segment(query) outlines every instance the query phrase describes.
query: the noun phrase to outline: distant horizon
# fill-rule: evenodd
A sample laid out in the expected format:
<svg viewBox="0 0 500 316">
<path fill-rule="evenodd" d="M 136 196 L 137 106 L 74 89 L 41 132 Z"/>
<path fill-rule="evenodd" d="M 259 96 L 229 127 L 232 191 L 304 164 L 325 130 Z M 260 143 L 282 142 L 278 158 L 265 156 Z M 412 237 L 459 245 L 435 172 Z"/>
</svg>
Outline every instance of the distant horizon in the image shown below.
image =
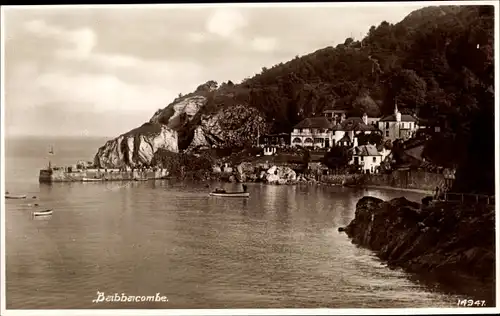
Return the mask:
<svg viewBox="0 0 500 316">
<path fill-rule="evenodd" d="M 28 138 L 37 138 L 44 139 L 42 138 L 59 139 L 110 139 L 110 140 L 115 138 L 119 136 L 118 135 L 114 136 L 107 136 L 91 135 L 87 136 L 83 135 L 44 135 L 22 134 L 18 134 L 10 135 L 6 134 L 3 136 L 5 140 L 11 139 Z"/>
</svg>

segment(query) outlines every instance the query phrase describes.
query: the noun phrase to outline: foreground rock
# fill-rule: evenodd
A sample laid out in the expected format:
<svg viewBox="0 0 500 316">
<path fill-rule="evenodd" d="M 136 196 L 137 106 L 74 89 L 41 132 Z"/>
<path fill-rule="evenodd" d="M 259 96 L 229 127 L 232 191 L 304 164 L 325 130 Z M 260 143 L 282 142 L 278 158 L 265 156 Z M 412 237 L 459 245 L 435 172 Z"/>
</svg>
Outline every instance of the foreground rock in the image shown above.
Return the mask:
<svg viewBox="0 0 500 316">
<path fill-rule="evenodd" d="M 495 233 L 494 210 L 483 206 L 472 206 L 439 204 L 424 206 L 403 198 L 398 198 L 387 202 L 373 197 L 364 197 L 356 204 L 355 219 L 344 229 L 348 236 L 352 238 L 353 242 L 376 251 L 381 259 L 387 260 L 390 266 L 402 267 L 409 272 L 415 272 L 424 281 L 440 284 L 442 288 L 462 294 L 469 298 L 485 300 L 488 305 L 494 305 L 495 289 Z"/>
</svg>

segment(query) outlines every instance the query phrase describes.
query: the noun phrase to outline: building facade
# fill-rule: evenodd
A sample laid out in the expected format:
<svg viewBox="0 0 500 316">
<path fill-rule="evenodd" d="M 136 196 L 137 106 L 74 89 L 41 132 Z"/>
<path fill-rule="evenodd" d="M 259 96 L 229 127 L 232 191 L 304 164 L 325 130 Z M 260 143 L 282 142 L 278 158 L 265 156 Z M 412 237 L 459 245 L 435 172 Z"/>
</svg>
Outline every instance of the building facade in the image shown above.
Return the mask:
<svg viewBox="0 0 500 316">
<path fill-rule="evenodd" d="M 313 147 L 325 148 L 331 147 L 332 143 L 332 132 L 333 124 L 328 118 L 324 117 L 316 117 L 314 118 L 309 118 L 305 119 L 295 126 L 290 136 L 291 144 L 292 146 Z"/>
<path fill-rule="evenodd" d="M 361 145 L 353 148 L 352 153 L 352 158 L 349 164 L 360 166 L 363 173 L 378 173 L 382 162 L 389 153 L 389 152 L 385 150 L 381 151 L 374 145 Z"/>
<path fill-rule="evenodd" d="M 357 146 L 356 138 L 361 134 L 381 133 L 380 132 L 375 125 L 370 123 L 370 119 L 365 113 L 362 117 L 352 117 L 342 121 L 341 123 L 337 124 L 333 127 L 333 144 L 341 146 L 348 146 L 350 147 Z"/>
<path fill-rule="evenodd" d="M 381 133 L 375 125 L 370 123 L 370 119 L 366 114 L 361 117 L 352 117 L 345 119 L 343 114 L 339 119 L 338 124 L 330 118 L 324 117 L 307 118 L 295 126 L 290 136 L 291 144 L 293 146 L 328 148 L 335 146 L 342 146 L 351 148 L 357 146 L 357 138 L 360 134 Z"/>
<path fill-rule="evenodd" d="M 382 118 L 377 122 L 378 126 L 378 129 L 382 132 L 382 136 L 386 139 L 390 139 L 392 141 L 399 139 L 405 140 L 411 138 L 416 132 L 418 128 L 417 119 L 411 115 L 406 114 L 402 114 L 398 111 L 397 104 L 395 107 L 394 114 Z"/>
</svg>

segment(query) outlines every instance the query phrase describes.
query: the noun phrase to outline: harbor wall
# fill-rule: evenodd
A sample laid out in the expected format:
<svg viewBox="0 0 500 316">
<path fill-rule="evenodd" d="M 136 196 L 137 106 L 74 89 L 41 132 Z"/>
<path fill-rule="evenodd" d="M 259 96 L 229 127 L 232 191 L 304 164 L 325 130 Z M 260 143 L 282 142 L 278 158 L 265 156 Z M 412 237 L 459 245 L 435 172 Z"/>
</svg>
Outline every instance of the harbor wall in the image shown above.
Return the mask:
<svg viewBox="0 0 500 316">
<path fill-rule="evenodd" d="M 128 171 L 110 170 L 112 169 L 105 170 L 91 169 L 83 170 L 67 171 L 63 169 L 54 169 L 50 170 L 40 170 L 39 182 L 75 182 L 84 181 L 84 178 L 97 179 L 101 179 L 104 181 L 123 181 L 141 179 L 161 179 L 168 176 L 168 171 L 164 169 L 144 171 L 136 170 L 132 171 Z"/>
<path fill-rule="evenodd" d="M 431 173 L 423 171 L 409 170 L 396 170 L 389 174 L 372 174 L 364 175 L 361 185 L 364 186 L 382 186 L 405 189 L 411 189 L 431 191 L 435 190 L 436 187 L 441 187 L 445 185 L 445 178 L 443 174 L 437 173 Z"/>
</svg>

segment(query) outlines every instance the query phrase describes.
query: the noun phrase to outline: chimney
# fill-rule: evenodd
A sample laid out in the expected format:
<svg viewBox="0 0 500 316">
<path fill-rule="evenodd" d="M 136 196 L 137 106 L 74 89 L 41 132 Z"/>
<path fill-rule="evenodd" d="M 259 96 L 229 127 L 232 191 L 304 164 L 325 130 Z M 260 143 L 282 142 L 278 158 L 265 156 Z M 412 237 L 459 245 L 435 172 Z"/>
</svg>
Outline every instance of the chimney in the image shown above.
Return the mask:
<svg viewBox="0 0 500 316">
<path fill-rule="evenodd" d="M 395 103 L 395 107 L 394 112 L 396 119 L 397 122 L 401 122 L 401 112 L 398 111 L 397 104 L 397 100 Z"/>
<path fill-rule="evenodd" d="M 363 123 L 366 125 L 368 125 L 368 117 L 366 113 L 364 113 L 362 117 Z"/>
</svg>

